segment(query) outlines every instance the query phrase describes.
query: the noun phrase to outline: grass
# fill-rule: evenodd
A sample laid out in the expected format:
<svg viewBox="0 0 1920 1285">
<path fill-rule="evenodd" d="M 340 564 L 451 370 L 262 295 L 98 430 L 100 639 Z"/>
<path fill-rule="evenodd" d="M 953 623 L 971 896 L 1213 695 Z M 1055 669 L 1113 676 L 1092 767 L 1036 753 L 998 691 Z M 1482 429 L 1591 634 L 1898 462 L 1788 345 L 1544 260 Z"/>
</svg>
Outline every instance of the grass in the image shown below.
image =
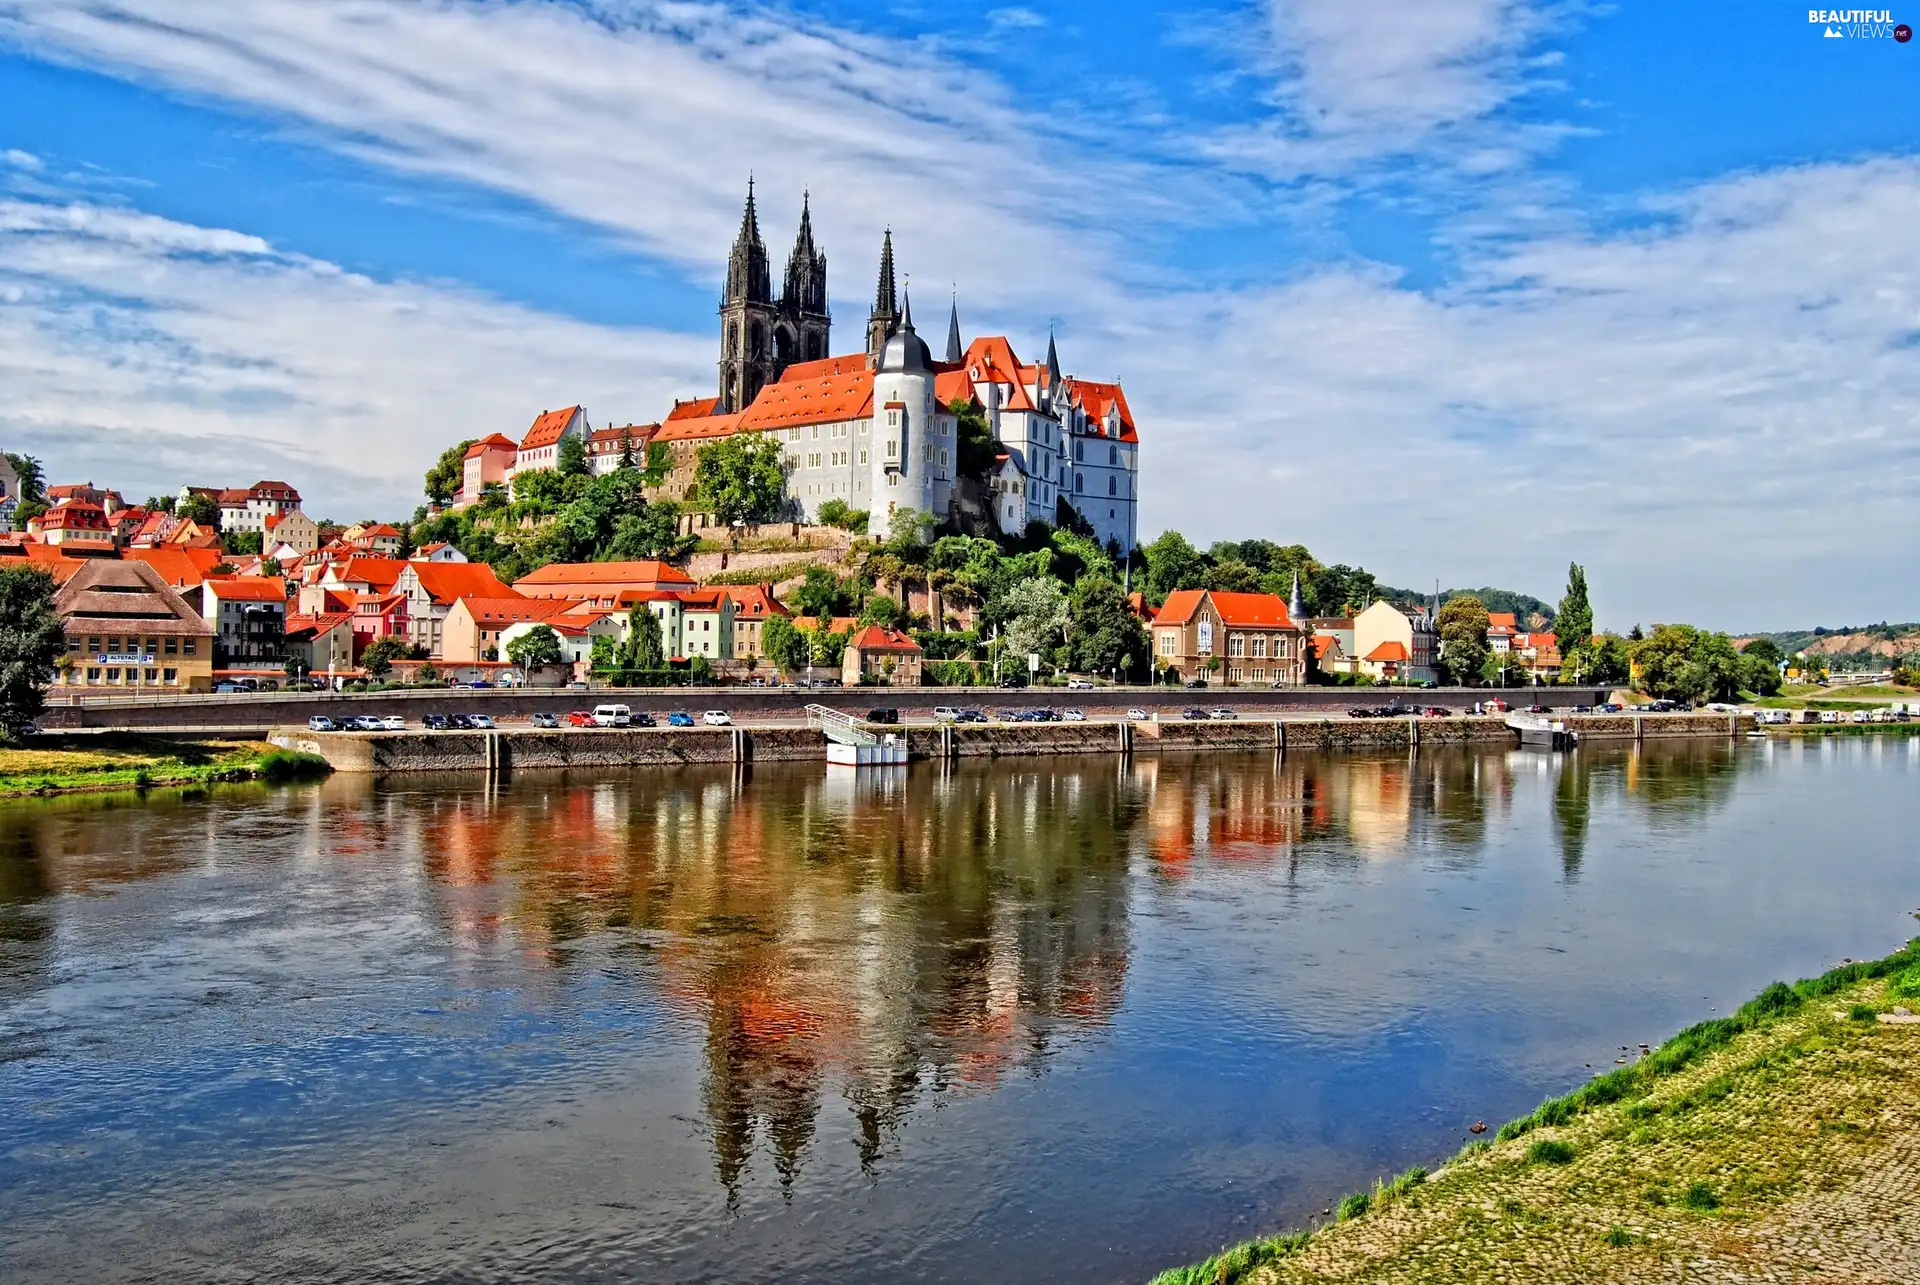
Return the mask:
<svg viewBox="0 0 1920 1285">
<path fill-rule="evenodd" d="M 1839 1176 L 1868 1160 L 1896 1124 L 1920 1131 L 1920 1066 L 1906 1029 L 1879 1024 L 1871 1000 L 1920 989 L 1920 937 L 1886 959 L 1853 963 L 1796 983 L 1775 982 L 1730 1016 L 1690 1025 L 1633 1064 L 1614 1069 L 1502 1126 L 1492 1142 L 1472 1141 L 1432 1178 L 1420 1170 L 1338 1201 L 1333 1222 L 1236 1246 L 1200 1263 L 1160 1274 L 1153 1285 L 1231 1285 L 1246 1281 L 1475 1281 L 1504 1277 L 1548 1279 L 1620 1274 L 1619 1255 L 1649 1255 L 1639 1275 L 1654 1275 L 1677 1255 L 1716 1252 L 1709 1225 L 1721 1220 L 1758 1221 L 1798 1194 L 1839 1186 Z"/>
<path fill-rule="evenodd" d="M 0 746 L 0 796 L 44 795 L 71 792 L 92 792 L 258 779 L 280 782 L 323 777 L 329 770 L 323 758 L 280 749 L 267 743 L 218 738 L 107 732 L 81 735 L 44 734 L 19 747 Z"/>
</svg>

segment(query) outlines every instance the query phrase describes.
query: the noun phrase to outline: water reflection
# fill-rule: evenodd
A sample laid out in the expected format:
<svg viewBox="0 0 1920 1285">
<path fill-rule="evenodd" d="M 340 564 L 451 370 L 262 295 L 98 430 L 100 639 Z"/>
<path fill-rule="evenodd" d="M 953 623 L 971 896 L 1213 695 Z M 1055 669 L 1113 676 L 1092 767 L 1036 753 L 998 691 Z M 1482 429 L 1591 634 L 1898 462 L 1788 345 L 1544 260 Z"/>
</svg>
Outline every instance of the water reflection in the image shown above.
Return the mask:
<svg viewBox="0 0 1920 1285">
<path fill-rule="evenodd" d="M 406 1117 L 427 1085 L 449 1099 L 582 1060 L 596 1077 L 641 1076 L 634 1102 L 697 1131 L 704 1196 L 740 1217 L 762 1189 L 803 1208 L 806 1175 L 846 1166 L 877 1191 L 902 1180 L 914 1137 L 966 1171 L 967 1143 L 924 1130 L 936 1106 L 983 1102 L 1070 1064 L 1121 1078 L 1055 1105 L 1113 1133 L 1161 1128 L 1235 1062 L 1176 1073 L 1186 1007 L 1226 1004 L 1218 978 L 1247 975 L 1237 1001 L 1273 1011 L 1212 1017 L 1208 1037 L 1296 1059 L 1290 1073 L 1337 1102 L 1339 1082 L 1298 1048 L 1275 1052 L 1270 1026 L 1322 1033 L 1395 974 L 1377 957 L 1342 965 L 1347 948 L 1432 934 L 1392 1004 L 1441 1004 L 1418 974 L 1435 956 L 1536 983 L 1505 925 L 1426 884 L 1481 880 L 1507 838 L 1528 836 L 1502 886 L 1524 887 L 1529 866 L 1571 894 L 1619 858 L 1605 835 L 1703 828 L 1771 758 L 1723 741 L 1554 754 L 1448 751 L 1405 756 L 1176 756 L 935 765 L 861 774 L 811 766 L 379 781 L 339 776 L 316 788 L 0 804 L 0 1078 L 0 1089 L 40 1102 L 38 1123 L 0 1126 L 0 1188 L 82 1206 L 276 1137 L 282 1127 L 311 1148 L 348 1129 L 299 1086 L 331 1071 L 300 1062 L 341 1030 L 401 1030 L 417 1077 L 340 1106 Z M 291 1068 L 255 1086 L 274 1106 L 188 1119 L 193 1145 L 42 1167 L 34 1150 L 96 1135 L 114 1104 L 67 1071 L 122 1049 L 115 1137 L 139 1137 L 193 1095 L 168 1080 L 269 1057 Z M 1328 884 L 1369 889 L 1372 938 L 1317 937 Z M 559 1036 L 449 1023 L 507 992 L 521 1014 L 557 1015 Z M 1035 1183 L 1066 1182 L 1073 1150 L 992 1162 Z M 668 1048 L 690 1068 L 683 1084 L 626 1049 Z M 687 1186 L 650 1213 L 697 1222 L 705 1216 Z M 1179 1177 L 1147 1168 L 1142 1208 L 1159 1208 Z M 1295 1139 L 1336 1163 L 1332 1125 Z M 1108 1112 L 1117 1085 L 1153 1087 L 1136 1105 Z M 1099 1169 L 1073 1178 L 1126 1186 L 1130 1176 Z M 1513 1081 L 1536 1093 L 1535 1068 L 1522 1057 Z M 1452 1075 L 1483 1083 L 1486 1063 L 1467 1060 Z M 1385 1076 L 1405 1052 L 1384 1052 L 1366 1075 Z M 1306 991 L 1332 998 L 1309 1015 L 1298 1008 Z M 1453 1037 L 1438 1019 L 1416 1044 Z M 1298 970 L 1334 960 L 1307 988 Z M 1285 943 L 1292 972 L 1265 957 Z M 241 1014 L 207 996 L 240 996 Z M 1460 1029 L 1490 1026 L 1479 1010 Z"/>
</svg>

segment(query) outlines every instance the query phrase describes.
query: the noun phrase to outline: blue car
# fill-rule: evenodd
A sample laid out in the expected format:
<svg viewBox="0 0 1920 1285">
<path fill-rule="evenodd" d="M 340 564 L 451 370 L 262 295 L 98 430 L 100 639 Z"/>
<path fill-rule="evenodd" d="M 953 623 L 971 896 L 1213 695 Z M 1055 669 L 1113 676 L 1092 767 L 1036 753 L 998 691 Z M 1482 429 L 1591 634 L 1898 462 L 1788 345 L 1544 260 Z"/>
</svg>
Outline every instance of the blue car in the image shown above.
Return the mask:
<svg viewBox="0 0 1920 1285">
<path fill-rule="evenodd" d="M 674 711 L 669 713 L 667 720 L 669 726 L 690 728 L 695 726 L 694 720 L 688 713 L 681 711 Z"/>
</svg>

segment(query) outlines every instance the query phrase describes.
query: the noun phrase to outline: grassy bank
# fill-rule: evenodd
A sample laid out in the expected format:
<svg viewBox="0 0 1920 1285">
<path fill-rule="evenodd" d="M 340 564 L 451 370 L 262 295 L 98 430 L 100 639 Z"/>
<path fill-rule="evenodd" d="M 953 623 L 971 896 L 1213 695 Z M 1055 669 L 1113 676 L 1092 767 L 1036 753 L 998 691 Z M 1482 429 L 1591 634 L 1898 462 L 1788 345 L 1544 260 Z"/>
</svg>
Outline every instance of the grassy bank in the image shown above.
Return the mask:
<svg viewBox="0 0 1920 1285">
<path fill-rule="evenodd" d="M 43 735 L 18 746 L 0 746 L 0 797 L 102 791 L 263 779 L 277 781 L 317 778 L 329 772 L 324 758 L 292 752 L 261 742 L 199 737 L 145 735 L 137 733 L 102 733 L 83 735 Z"/>
<path fill-rule="evenodd" d="M 1235 1282 L 1525 1281 L 1782 1279 L 1825 1268 L 1828 1279 L 1895 1279 L 1920 1250 L 1920 1216 L 1907 1207 L 1920 1166 L 1920 1025 L 1880 1021 L 1895 1006 L 1920 1008 L 1919 937 L 1887 960 L 1851 964 L 1794 985 L 1775 983 L 1731 1017 L 1703 1022 L 1470 1145 L 1431 1176 L 1417 1169 L 1339 1201 L 1333 1221 L 1303 1232 L 1245 1243 L 1198 1265 L 1162 1273 L 1153 1285 L 1231 1285 Z"/>
</svg>

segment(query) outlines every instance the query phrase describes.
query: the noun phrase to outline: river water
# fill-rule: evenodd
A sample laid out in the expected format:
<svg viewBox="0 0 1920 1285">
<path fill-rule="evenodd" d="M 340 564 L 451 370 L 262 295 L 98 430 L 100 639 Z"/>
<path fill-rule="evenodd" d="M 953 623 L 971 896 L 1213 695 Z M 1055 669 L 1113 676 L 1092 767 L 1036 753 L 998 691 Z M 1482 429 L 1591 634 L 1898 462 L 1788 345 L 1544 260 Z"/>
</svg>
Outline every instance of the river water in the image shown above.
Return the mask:
<svg viewBox="0 0 1920 1285">
<path fill-rule="evenodd" d="M 1346 1190 L 1455 1150 L 1476 1118 L 1498 1123 L 1711 1011 L 1725 1013 L 1768 982 L 1898 946 L 1920 901 L 1920 740 L 1601 747 L 1566 756 L 1461 751 L 1388 758 L 1272 755 L 1011 761 L 861 774 L 813 765 L 597 774 L 414 779 L 0 804 L 0 1278 L 27 1281 L 1102 1281 L 1138 1279 L 1237 1239 L 1310 1221 Z"/>
</svg>

